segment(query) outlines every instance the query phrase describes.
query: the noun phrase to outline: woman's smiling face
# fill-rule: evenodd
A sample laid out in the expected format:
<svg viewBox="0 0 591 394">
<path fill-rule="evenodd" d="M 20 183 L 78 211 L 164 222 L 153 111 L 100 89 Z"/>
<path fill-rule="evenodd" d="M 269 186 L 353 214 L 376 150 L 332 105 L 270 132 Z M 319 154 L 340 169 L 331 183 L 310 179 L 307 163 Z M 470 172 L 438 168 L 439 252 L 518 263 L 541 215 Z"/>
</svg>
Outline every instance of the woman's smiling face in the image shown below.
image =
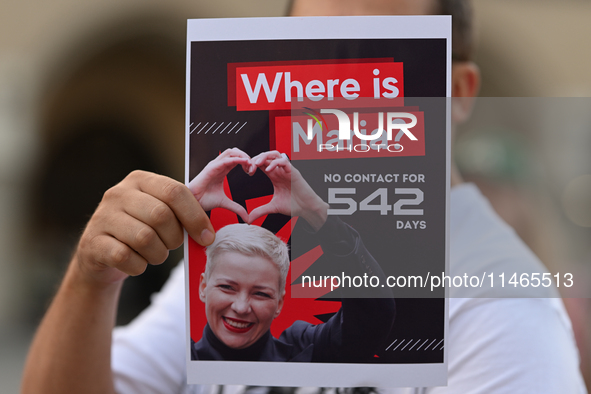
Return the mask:
<svg viewBox="0 0 591 394">
<path fill-rule="evenodd" d="M 273 319 L 279 315 L 284 299 L 284 294 L 279 294 L 279 287 L 280 275 L 278 267 L 269 259 L 258 256 L 249 256 L 234 252 L 223 252 L 216 256 L 209 278 L 205 278 L 205 274 L 201 274 L 200 287 L 200 297 L 206 306 L 206 315 L 208 323 L 217 338 L 230 348 L 237 349 L 243 349 L 253 344 L 269 330 Z"/>
</svg>

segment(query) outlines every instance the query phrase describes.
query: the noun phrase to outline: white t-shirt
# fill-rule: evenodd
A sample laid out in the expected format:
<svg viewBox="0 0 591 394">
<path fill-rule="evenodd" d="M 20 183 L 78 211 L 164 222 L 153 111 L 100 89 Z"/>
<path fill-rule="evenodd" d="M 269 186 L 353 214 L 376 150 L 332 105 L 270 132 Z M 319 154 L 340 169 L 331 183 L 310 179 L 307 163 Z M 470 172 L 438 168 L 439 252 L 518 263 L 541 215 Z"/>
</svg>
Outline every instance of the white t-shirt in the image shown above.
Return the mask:
<svg viewBox="0 0 591 394">
<path fill-rule="evenodd" d="M 446 347 L 448 351 L 448 385 L 444 387 L 383 389 L 388 394 L 503 393 L 549 393 L 587 393 L 578 366 L 579 360 L 570 323 L 561 300 L 555 297 L 555 289 L 522 288 L 499 293 L 497 288 L 451 288 L 449 306 L 450 323 Z M 217 392 L 217 386 L 186 386 L 186 348 L 184 270 L 181 263 L 173 272 L 161 292 L 155 295 L 151 305 L 128 326 L 115 329 L 113 336 L 112 363 L 117 391 L 121 393 L 192 393 L 213 394 Z M 501 221 L 475 186 L 466 184 L 453 188 L 451 193 L 450 276 L 470 274 L 477 275 L 546 272 L 539 261 L 506 224 Z M 223 394 L 236 394 L 242 392 L 243 386 L 226 386 Z M 541 295 L 548 298 L 533 298 Z"/>
</svg>

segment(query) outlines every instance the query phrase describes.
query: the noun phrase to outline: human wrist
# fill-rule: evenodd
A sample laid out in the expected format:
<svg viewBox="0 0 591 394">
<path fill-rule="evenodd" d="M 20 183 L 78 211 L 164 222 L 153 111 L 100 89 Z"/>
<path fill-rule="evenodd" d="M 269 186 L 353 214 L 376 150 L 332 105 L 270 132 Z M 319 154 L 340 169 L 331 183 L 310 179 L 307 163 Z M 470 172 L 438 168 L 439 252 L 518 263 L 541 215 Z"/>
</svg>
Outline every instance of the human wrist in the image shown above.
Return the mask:
<svg viewBox="0 0 591 394">
<path fill-rule="evenodd" d="M 73 289 L 82 289 L 94 292 L 118 292 L 122 286 L 123 282 L 127 275 L 113 268 L 105 266 L 100 268 L 96 263 L 94 266 L 80 258 L 79 254 L 75 254 L 72 259 L 64 278 L 64 284 Z"/>
<path fill-rule="evenodd" d="M 328 204 L 321 200 L 317 204 L 313 204 L 311 208 L 307 209 L 303 212 L 301 216 L 312 228 L 316 233 L 323 226 L 326 221 L 328 216 L 327 213 L 329 206 Z"/>
</svg>

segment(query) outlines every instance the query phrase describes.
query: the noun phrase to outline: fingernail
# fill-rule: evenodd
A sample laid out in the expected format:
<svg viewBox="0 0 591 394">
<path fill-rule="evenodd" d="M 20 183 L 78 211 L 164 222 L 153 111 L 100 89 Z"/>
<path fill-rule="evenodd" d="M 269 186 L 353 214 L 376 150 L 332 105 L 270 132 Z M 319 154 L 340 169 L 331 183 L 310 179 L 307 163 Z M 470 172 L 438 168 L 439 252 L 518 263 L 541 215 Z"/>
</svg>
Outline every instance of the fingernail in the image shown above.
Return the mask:
<svg viewBox="0 0 591 394">
<path fill-rule="evenodd" d="M 206 246 L 211 244 L 215 240 L 215 236 L 210 230 L 206 228 L 201 233 L 200 237 L 203 245 Z"/>
</svg>

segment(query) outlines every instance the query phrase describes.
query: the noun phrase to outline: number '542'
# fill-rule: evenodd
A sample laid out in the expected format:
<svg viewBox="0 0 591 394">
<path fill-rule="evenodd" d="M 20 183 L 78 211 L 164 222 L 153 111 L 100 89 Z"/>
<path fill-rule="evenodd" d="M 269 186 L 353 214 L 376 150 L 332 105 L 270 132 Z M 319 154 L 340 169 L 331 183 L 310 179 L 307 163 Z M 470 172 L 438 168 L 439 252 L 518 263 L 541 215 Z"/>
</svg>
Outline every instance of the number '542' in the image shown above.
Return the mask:
<svg viewBox="0 0 591 394">
<path fill-rule="evenodd" d="M 414 196 L 414 198 L 400 198 L 394 203 L 390 205 L 388 202 L 388 188 L 379 188 L 367 196 L 357 204 L 357 193 L 356 188 L 328 188 L 328 202 L 331 207 L 328 211 L 328 215 L 351 215 L 358 210 L 361 211 L 379 211 L 381 215 L 387 215 L 390 210 L 395 215 L 423 215 L 423 208 L 412 208 L 420 205 L 424 199 L 424 195 L 423 191 L 417 188 L 394 188 L 394 194 L 399 195 L 403 195 Z M 339 208 L 333 208 L 334 205 L 339 205 Z"/>
</svg>

